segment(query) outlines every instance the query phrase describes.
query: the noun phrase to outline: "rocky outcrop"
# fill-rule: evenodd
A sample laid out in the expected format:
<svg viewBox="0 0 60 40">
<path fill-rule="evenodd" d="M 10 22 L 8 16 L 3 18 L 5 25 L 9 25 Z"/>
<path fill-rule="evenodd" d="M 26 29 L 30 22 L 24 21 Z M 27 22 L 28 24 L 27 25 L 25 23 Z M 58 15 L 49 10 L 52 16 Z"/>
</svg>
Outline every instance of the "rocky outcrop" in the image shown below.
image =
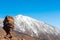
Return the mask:
<svg viewBox="0 0 60 40">
<path fill-rule="evenodd" d="M 36 40 L 36 38 L 30 36 L 22 33 L 20 33 L 16 31 L 14 31 L 11 39 L 7 39 L 9 38 L 5 39 L 5 37 L 6 33 L 3 28 L 0 28 L 0 40 Z"/>
<path fill-rule="evenodd" d="M 6 33 L 5 39 L 6 38 L 11 39 L 12 37 L 14 26 L 14 21 L 13 17 L 9 16 L 6 16 L 3 22 L 3 28 Z"/>
</svg>

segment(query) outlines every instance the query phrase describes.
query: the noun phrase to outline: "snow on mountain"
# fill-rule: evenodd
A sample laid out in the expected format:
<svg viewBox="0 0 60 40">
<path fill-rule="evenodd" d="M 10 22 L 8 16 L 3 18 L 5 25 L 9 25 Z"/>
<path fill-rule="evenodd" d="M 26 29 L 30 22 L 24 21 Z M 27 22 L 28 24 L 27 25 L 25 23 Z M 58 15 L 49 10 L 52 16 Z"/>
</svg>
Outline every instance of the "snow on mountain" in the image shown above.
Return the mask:
<svg viewBox="0 0 60 40">
<path fill-rule="evenodd" d="M 0 18 L 0 27 L 3 27 L 3 20 L 5 19 Z"/>
<path fill-rule="evenodd" d="M 54 35 L 60 35 L 60 30 L 55 28 L 55 27 L 52 26 L 45 23 L 32 18 L 31 18 L 27 16 L 19 15 L 14 17 L 15 23 L 15 30 L 16 30 L 23 33 L 33 36 L 39 37 L 41 34 L 45 34 L 43 35 L 48 34 L 56 36 Z"/>
<path fill-rule="evenodd" d="M 14 17 L 15 25 L 14 24 L 15 28 L 14 30 L 25 34 L 29 35 L 33 37 L 41 37 L 39 36 L 43 37 L 41 36 L 45 37 L 43 36 L 47 37 L 47 36 L 51 38 L 54 37 L 52 38 L 56 38 L 57 35 L 57 38 L 60 37 L 60 30 L 56 28 L 53 26 L 47 24 L 41 21 L 39 21 L 35 19 L 31 18 L 27 16 L 19 15 L 18 15 Z M 5 19 L 0 18 L 0 27 L 3 27 L 3 20 Z"/>
</svg>

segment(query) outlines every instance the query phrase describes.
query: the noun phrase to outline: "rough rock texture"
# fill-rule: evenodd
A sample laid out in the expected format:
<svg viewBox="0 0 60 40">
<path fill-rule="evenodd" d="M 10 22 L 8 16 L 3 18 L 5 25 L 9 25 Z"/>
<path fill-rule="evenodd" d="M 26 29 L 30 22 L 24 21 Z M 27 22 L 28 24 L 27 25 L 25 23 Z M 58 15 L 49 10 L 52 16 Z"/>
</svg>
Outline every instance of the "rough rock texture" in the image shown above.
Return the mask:
<svg viewBox="0 0 60 40">
<path fill-rule="evenodd" d="M 11 39 L 12 40 L 36 40 L 36 38 L 30 36 L 22 33 L 20 33 L 16 31 L 15 30 Z M 4 38 L 4 37 L 6 34 L 4 30 L 2 29 L 4 28 L 0 28 L 0 40 L 9 40 Z"/>
<path fill-rule="evenodd" d="M 13 17 L 9 16 L 6 16 L 3 22 L 3 29 L 5 30 L 6 34 L 5 38 L 10 38 L 8 39 L 12 38 L 13 31 L 14 27 L 14 21 Z"/>
</svg>

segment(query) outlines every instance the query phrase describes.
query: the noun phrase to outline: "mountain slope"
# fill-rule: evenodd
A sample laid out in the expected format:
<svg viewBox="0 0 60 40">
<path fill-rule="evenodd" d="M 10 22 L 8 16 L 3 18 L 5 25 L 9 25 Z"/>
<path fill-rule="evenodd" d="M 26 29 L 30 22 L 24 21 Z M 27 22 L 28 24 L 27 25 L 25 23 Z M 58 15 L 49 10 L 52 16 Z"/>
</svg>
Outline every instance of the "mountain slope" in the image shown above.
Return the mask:
<svg viewBox="0 0 60 40">
<path fill-rule="evenodd" d="M 57 39 L 60 37 L 60 30 L 59 30 L 52 26 L 45 23 L 32 18 L 25 16 L 21 15 L 17 15 L 19 16 L 14 17 L 15 21 L 15 28 L 16 26 L 15 30 L 16 30 L 23 33 L 27 34 L 34 37 L 41 38 L 39 37 L 44 37 L 44 35 L 47 39 L 48 37 L 51 38 L 51 40 L 57 40 L 55 39 L 57 35 L 58 38 Z"/>
<path fill-rule="evenodd" d="M 24 35 L 27 35 L 33 37 L 37 40 L 60 40 L 60 30 L 52 26 L 45 23 L 32 18 L 31 18 L 27 16 L 19 15 L 14 17 L 15 25 L 14 24 L 15 28 L 14 30 L 17 31 L 14 33 L 18 34 L 18 37 L 20 33 L 24 34 L 23 36 L 24 38 Z M 1 23 L 2 26 L 2 23 L 1 22 L 2 22 L 4 21 L 1 19 L 2 20 L 0 23 Z"/>
<path fill-rule="evenodd" d="M 0 27 L 3 27 L 3 20 L 5 19 L 1 18 L 0 19 Z"/>
<path fill-rule="evenodd" d="M 14 31 L 11 39 L 10 40 L 29 40 L 27 39 L 31 40 L 35 40 L 37 39 L 28 35 L 26 35 L 22 33 L 15 31 Z M 4 29 L 0 27 L 0 40 L 7 40 L 9 39 L 4 38 L 6 34 L 4 30 L 2 30 Z"/>
</svg>

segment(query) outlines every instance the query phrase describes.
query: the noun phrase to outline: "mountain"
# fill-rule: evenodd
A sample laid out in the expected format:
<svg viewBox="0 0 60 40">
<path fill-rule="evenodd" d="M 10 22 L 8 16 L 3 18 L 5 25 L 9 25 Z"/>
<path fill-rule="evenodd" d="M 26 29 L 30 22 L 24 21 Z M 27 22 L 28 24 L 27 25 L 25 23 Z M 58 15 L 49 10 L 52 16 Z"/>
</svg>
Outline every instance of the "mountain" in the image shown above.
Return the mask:
<svg viewBox="0 0 60 40">
<path fill-rule="evenodd" d="M 51 25 L 45 23 L 41 21 L 39 21 L 35 19 L 31 18 L 27 16 L 19 15 L 18 15 L 14 17 L 15 25 L 13 26 L 15 26 L 14 30 L 17 36 L 17 33 L 19 37 L 19 35 L 24 37 L 26 38 L 30 38 L 30 40 L 34 39 L 37 40 L 60 40 L 60 30 Z M 0 19 L 1 20 L 0 25 L 0 26 L 4 26 L 2 25 L 3 23 L 2 24 L 3 20 L 4 19 Z M 29 37 L 26 37 L 27 35 Z M 24 36 L 25 34 L 26 36 Z M 24 35 L 22 35 L 22 34 L 23 34 Z"/>
<path fill-rule="evenodd" d="M 1 18 L 0 19 L 0 27 L 3 27 L 3 20 L 5 19 Z"/>
</svg>

